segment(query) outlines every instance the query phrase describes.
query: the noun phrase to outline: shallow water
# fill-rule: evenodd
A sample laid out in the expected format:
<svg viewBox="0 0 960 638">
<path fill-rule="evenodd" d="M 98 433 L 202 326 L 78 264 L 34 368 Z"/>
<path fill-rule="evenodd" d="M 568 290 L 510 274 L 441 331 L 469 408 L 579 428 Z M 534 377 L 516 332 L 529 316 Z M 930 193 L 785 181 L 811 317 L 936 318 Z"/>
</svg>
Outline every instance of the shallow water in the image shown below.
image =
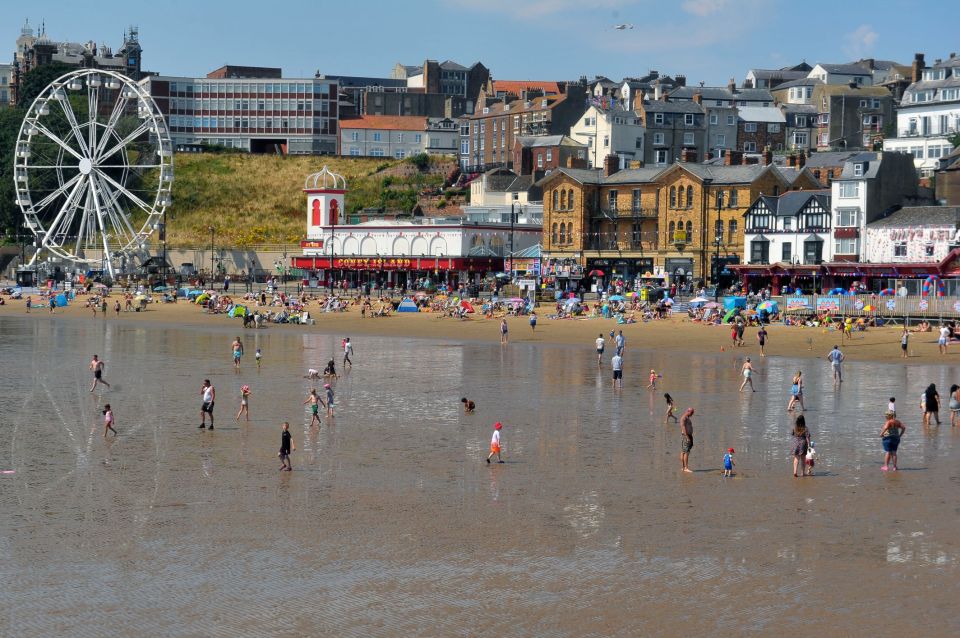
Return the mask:
<svg viewBox="0 0 960 638">
<path fill-rule="evenodd" d="M 637 337 L 627 343 L 625 389 L 612 391 L 609 368 L 598 371 L 591 344 L 581 347 L 364 337 L 355 340 L 355 363 L 336 384 L 336 423 L 312 430 L 302 402 L 313 383 L 301 377 L 339 351 L 340 336 L 272 329 L 244 332 L 247 354 L 237 375 L 228 360 L 233 331 L 40 318 L 0 318 L 0 384 L 6 404 L 0 415 L 0 469 L 16 473 L 0 475 L 0 598 L 2 635 L 355 636 L 535 635 L 540 636 L 781 634 L 786 626 L 827 635 L 957 635 L 956 604 L 960 571 L 960 435 L 947 425 L 925 433 L 919 426 L 918 395 L 932 381 L 944 391 L 960 374 L 957 368 L 847 363 L 843 387 L 835 390 L 827 361 L 777 359 L 757 360 L 756 393 L 738 394 L 740 363 L 733 354 L 644 353 Z M 791 478 L 786 404 L 792 374 L 800 367 L 806 379 L 807 418 L 821 458 L 813 479 Z M 697 409 L 691 477 L 678 473 L 679 429 L 662 424 L 664 390 Z M 902 472 L 884 475 L 878 435 L 887 398 L 894 395 L 908 430 L 900 449 Z M 196 430 L 202 378 L 217 387 L 216 431 Z M 296 446 L 293 473 L 278 473 L 279 422 L 290 420 Z M 503 421 L 504 465 L 482 463 L 495 420 Z M 111 390 L 89 393 L 91 354 L 103 357 Z M 100 408 L 112 403 L 121 436 L 103 441 Z M 243 383 L 251 385 L 251 423 L 234 423 Z M 722 454 L 736 447 L 737 477 L 720 478 Z M 657 393 L 644 390 L 651 366 L 664 375 Z M 477 402 L 477 414 L 462 415 L 459 400 L 465 394 Z M 251 354 L 262 346 L 264 366 L 258 373 Z"/>
</svg>

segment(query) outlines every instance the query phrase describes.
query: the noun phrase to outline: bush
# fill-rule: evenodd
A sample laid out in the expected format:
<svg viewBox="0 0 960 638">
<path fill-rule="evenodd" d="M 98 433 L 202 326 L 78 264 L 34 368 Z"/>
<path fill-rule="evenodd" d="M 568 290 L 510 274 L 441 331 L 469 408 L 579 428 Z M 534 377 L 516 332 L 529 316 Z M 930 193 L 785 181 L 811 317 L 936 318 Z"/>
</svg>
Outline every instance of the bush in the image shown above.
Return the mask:
<svg viewBox="0 0 960 638">
<path fill-rule="evenodd" d="M 437 208 L 439 209 L 445 209 L 448 203 L 446 199 L 442 197 L 441 197 L 439 201 L 437 203 Z"/>
<path fill-rule="evenodd" d="M 418 153 L 420 154 L 413 155 L 408 158 L 408 161 L 415 166 L 421 171 L 424 171 L 428 169 L 430 165 L 430 156 L 426 153 Z"/>
</svg>

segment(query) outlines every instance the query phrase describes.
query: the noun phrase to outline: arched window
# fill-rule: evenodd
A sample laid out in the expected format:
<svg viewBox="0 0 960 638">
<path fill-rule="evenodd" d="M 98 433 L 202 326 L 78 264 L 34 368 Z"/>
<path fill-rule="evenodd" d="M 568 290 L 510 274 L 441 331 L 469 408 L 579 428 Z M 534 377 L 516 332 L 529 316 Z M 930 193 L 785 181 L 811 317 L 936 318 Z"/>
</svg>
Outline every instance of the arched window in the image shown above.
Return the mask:
<svg viewBox="0 0 960 638">
<path fill-rule="evenodd" d="M 668 234 L 667 241 L 672 242 L 675 234 L 676 226 L 674 221 L 670 221 L 668 227 Z"/>
<path fill-rule="evenodd" d="M 567 243 L 566 238 L 566 226 L 565 222 L 560 224 L 559 239 L 559 244 L 562 245 Z"/>
<path fill-rule="evenodd" d="M 693 228 L 692 221 L 687 221 L 686 224 L 686 232 L 687 240 L 688 242 L 692 242 L 692 232 Z"/>
<path fill-rule="evenodd" d="M 554 222 L 552 226 L 551 241 L 552 244 L 558 244 L 558 224 Z M 556 200 L 557 194 L 555 190 L 554 194 Z"/>
<path fill-rule="evenodd" d="M 558 207 L 559 201 L 559 191 L 554 189 L 553 194 L 553 208 L 554 210 L 558 210 L 559 206 Z"/>
<path fill-rule="evenodd" d="M 686 203 L 688 208 L 693 206 L 693 192 L 694 190 L 692 185 L 687 185 L 687 199 Z"/>
</svg>

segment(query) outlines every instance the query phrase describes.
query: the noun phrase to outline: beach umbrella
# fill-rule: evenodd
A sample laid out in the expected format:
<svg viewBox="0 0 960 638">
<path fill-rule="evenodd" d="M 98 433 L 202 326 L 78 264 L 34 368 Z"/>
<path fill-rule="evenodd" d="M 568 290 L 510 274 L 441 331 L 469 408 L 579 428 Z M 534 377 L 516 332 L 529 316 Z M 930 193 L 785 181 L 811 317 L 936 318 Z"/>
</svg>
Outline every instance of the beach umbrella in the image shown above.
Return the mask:
<svg viewBox="0 0 960 638">
<path fill-rule="evenodd" d="M 604 271 L 597 269 L 593 270 L 591 270 L 588 274 L 588 276 L 597 276 L 602 277 L 605 275 Z"/>
<path fill-rule="evenodd" d="M 768 300 L 761 303 L 757 306 L 757 310 L 760 311 L 766 310 L 766 311 L 774 313 L 778 311 L 778 305 L 776 301 Z"/>
<path fill-rule="evenodd" d="M 473 306 L 467 301 L 461 301 L 459 306 L 465 309 L 467 313 L 474 313 L 475 311 Z"/>
<path fill-rule="evenodd" d="M 609 301 L 624 301 L 625 297 L 621 295 L 613 295 L 608 298 Z"/>
<path fill-rule="evenodd" d="M 717 308 L 721 307 L 719 306 L 721 305 L 715 302 L 710 302 L 704 305 L 704 307 L 710 309 Z"/>
<path fill-rule="evenodd" d="M 876 311 L 876 307 L 868 304 L 864 306 L 862 310 L 865 312 L 872 312 Z"/>
</svg>

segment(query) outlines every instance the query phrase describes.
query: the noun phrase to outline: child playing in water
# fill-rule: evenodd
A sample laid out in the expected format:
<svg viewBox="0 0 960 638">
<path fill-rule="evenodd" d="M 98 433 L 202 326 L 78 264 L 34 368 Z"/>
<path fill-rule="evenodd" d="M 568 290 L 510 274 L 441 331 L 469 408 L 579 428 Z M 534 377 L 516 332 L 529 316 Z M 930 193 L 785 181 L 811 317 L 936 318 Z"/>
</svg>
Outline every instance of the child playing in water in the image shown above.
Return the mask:
<svg viewBox="0 0 960 638">
<path fill-rule="evenodd" d="M 281 445 L 278 456 L 281 460 L 281 464 L 280 471 L 292 471 L 292 464 L 290 461 L 290 453 L 296 449 L 295 445 L 292 441 L 292 436 L 289 431 L 289 422 L 283 422 L 282 427 Z"/>
<path fill-rule="evenodd" d="M 334 416 L 333 412 L 334 398 L 334 392 L 331 386 L 332 385 L 328 383 L 324 385 L 326 397 L 326 413 L 328 418 L 332 418 Z"/>
<path fill-rule="evenodd" d="M 675 403 L 670 394 L 668 393 L 664 393 L 664 398 L 666 402 L 667 406 L 667 410 L 665 416 L 665 424 L 668 423 L 670 418 L 673 418 L 676 423 L 678 420 L 674 413 L 675 407 Z"/>
<path fill-rule="evenodd" d="M 494 432 L 492 436 L 490 447 L 490 453 L 486 459 L 486 461 L 489 465 L 494 454 L 496 454 L 498 458 L 498 463 L 504 463 L 501 456 L 501 445 L 500 432 L 502 428 L 502 424 L 498 421 L 494 426 Z"/>
<path fill-rule="evenodd" d="M 723 474 L 724 477 L 728 477 L 732 476 L 732 471 L 735 466 L 735 463 L 733 459 L 735 451 L 734 448 L 729 448 L 727 452 L 723 458 L 723 465 L 724 469 Z"/>
<path fill-rule="evenodd" d="M 103 411 L 104 417 L 104 432 L 103 436 L 106 437 L 108 431 L 112 431 L 116 437 L 117 433 L 113 426 L 114 422 L 114 416 L 110 404 L 105 404 Z"/>
<path fill-rule="evenodd" d="M 248 399 L 251 393 L 250 389 L 248 385 L 243 385 L 240 391 L 241 397 L 240 408 L 234 420 L 239 421 L 241 415 L 245 415 L 246 419 L 245 420 L 249 422 L 249 412 Z"/>
<path fill-rule="evenodd" d="M 656 382 L 659 376 L 654 369 L 650 369 L 649 384 L 646 389 L 656 389 Z"/>
<path fill-rule="evenodd" d="M 259 371 L 261 367 L 261 362 L 262 356 L 261 349 L 257 347 L 255 354 L 255 358 L 258 370 Z"/>
<path fill-rule="evenodd" d="M 895 397 L 890 397 L 888 403 L 887 412 L 892 413 L 893 417 L 896 418 L 896 410 Z"/>
<path fill-rule="evenodd" d="M 464 409 L 464 413 L 473 413 L 475 409 L 475 404 L 473 400 L 469 400 L 465 397 L 460 399 Z"/>
</svg>

